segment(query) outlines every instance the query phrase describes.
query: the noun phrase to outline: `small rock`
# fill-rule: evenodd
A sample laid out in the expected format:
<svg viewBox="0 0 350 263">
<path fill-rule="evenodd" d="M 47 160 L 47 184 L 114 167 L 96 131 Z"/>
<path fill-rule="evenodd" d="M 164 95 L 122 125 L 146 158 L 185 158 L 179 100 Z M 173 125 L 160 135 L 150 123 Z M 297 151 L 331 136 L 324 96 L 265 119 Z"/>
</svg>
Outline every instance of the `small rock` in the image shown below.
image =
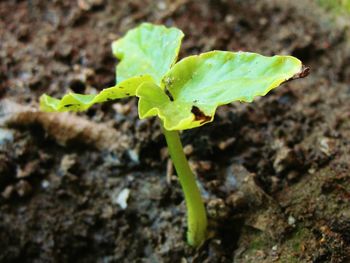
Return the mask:
<svg viewBox="0 0 350 263">
<path fill-rule="evenodd" d="M 273 165 L 274 169 L 277 174 L 279 174 L 283 172 L 292 166 L 296 164 L 297 160 L 295 154 L 293 150 L 285 146 L 284 146 L 277 150 L 277 151 L 275 159 Z"/>
<path fill-rule="evenodd" d="M 268 19 L 264 17 L 263 17 L 259 19 L 259 24 L 262 26 L 264 26 L 268 23 L 269 19 Z"/>
<path fill-rule="evenodd" d="M 235 18 L 233 15 L 229 14 L 230 15 L 226 15 L 225 18 L 225 23 L 230 24 L 234 22 Z"/>
<path fill-rule="evenodd" d="M 224 141 L 220 142 L 218 146 L 220 150 L 224 150 L 231 146 L 236 140 L 236 138 L 230 138 Z"/>
<path fill-rule="evenodd" d="M 44 189 L 46 189 L 50 186 L 50 182 L 47 180 L 43 180 L 41 183 L 41 187 Z"/>
<path fill-rule="evenodd" d="M 189 164 L 192 171 L 195 171 L 201 173 L 205 173 L 209 171 L 213 168 L 213 165 L 211 161 L 199 161 L 189 160 Z"/>
<path fill-rule="evenodd" d="M 203 172 L 211 170 L 213 166 L 211 161 L 200 161 L 198 162 L 199 166 L 199 171 L 202 171 Z"/>
<path fill-rule="evenodd" d="M 24 197 L 29 195 L 32 191 L 32 186 L 25 180 L 20 180 L 15 186 L 17 194 L 21 197 Z"/>
<path fill-rule="evenodd" d="M 66 156 L 65 154 L 61 160 L 60 166 L 60 170 L 63 174 L 67 174 L 68 171 L 76 164 L 76 160 L 77 156 L 74 154 L 67 154 Z"/>
<path fill-rule="evenodd" d="M 139 153 L 134 149 L 130 149 L 128 150 L 127 151 L 128 155 L 131 161 L 137 164 L 140 162 L 139 157 Z"/>
<path fill-rule="evenodd" d="M 116 112 L 124 115 L 128 115 L 131 111 L 131 104 L 126 104 L 116 103 L 112 106 L 113 108 Z"/>
<path fill-rule="evenodd" d="M 326 155 L 329 156 L 334 155 L 336 152 L 336 140 L 332 139 L 333 138 L 322 137 L 319 141 L 319 147 L 321 151 L 322 152 Z"/>
<path fill-rule="evenodd" d="M 193 150 L 193 146 L 191 144 L 187 144 L 189 145 L 186 145 L 183 149 L 186 156 L 188 156 L 192 154 L 194 149 Z"/>
<path fill-rule="evenodd" d="M 37 160 L 29 162 L 24 166 L 24 168 L 23 169 L 19 168 L 20 169 L 17 169 L 16 177 L 20 179 L 28 177 L 34 173 L 39 167 L 39 161 Z"/>
<path fill-rule="evenodd" d="M 213 199 L 209 201 L 207 206 L 207 210 L 209 217 L 216 219 L 223 219 L 227 217 L 229 212 L 227 207 L 222 199 L 218 198 L 217 199 Z"/>
<path fill-rule="evenodd" d="M 10 199 L 14 192 L 14 189 L 13 185 L 8 185 L 4 190 L 1 195 L 2 195 L 2 197 L 6 199 Z"/>
<path fill-rule="evenodd" d="M 118 192 L 114 191 L 112 194 L 112 203 L 115 204 L 119 205 L 123 210 L 127 208 L 128 204 L 127 203 L 129 197 L 130 191 L 130 189 L 128 188 L 124 188 L 122 191 Z"/>
<path fill-rule="evenodd" d="M 288 218 L 288 224 L 292 226 L 295 226 L 296 220 L 293 216 L 290 215 Z"/>
<path fill-rule="evenodd" d="M 308 169 L 308 171 L 309 174 L 313 174 L 317 171 L 316 170 L 315 168 L 312 168 Z"/>
</svg>

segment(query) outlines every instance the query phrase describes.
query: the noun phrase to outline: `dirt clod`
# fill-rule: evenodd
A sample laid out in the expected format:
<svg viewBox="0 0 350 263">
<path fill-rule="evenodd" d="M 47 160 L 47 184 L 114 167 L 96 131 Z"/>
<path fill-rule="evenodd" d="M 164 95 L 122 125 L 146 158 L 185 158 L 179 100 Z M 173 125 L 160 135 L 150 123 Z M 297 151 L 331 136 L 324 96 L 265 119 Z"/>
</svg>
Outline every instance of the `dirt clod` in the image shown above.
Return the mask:
<svg viewBox="0 0 350 263">
<path fill-rule="evenodd" d="M 210 217 L 214 219 L 224 219 L 227 217 L 228 213 L 228 209 L 226 206 L 225 202 L 221 199 L 211 199 L 207 205 L 207 212 L 209 216 Z"/>
</svg>

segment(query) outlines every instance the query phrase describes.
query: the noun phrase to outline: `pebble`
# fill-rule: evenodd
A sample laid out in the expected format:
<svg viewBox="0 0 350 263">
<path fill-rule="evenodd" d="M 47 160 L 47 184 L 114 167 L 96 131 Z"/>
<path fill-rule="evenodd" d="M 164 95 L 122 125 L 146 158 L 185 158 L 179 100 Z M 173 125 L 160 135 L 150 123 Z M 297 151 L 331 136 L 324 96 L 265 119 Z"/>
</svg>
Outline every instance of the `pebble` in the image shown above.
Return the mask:
<svg viewBox="0 0 350 263">
<path fill-rule="evenodd" d="M 20 168 L 18 168 L 16 174 L 16 178 L 22 179 L 28 177 L 34 173 L 39 167 L 39 162 L 38 160 L 34 160 L 27 163 L 22 169 Z"/>
<path fill-rule="evenodd" d="M 60 171 L 65 175 L 76 163 L 77 156 L 74 154 L 67 154 L 66 156 L 65 154 L 61 160 L 60 167 Z"/>
<path fill-rule="evenodd" d="M 13 185 L 8 185 L 4 190 L 1 195 L 2 195 L 2 197 L 6 199 L 10 199 L 13 193 L 14 193 L 14 189 Z"/>
<path fill-rule="evenodd" d="M 335 154 L 336 150 L 336 141 L 334 139 L 325 137 L 322 137 L 319 141 L 319 147 L 322 153 L 323 153 L 328 156 Z"/>
<path fill-rule="evenodd" d="M 236 140 L 237 139 L 233 137 L 231 138 L 230 138 L 224 141 L 221 141 L 218 146 L 220 150 L 225 150 L 232 145 L 233 145 L 233 144 Z"/>
<path fill-rule="evenodd" d="M 112 196 L 112 203 L 115 204 L 119 205 L 123 210 L 127 208 L 128 204 L 127 203 L 130 193 L 130 189 L 129 188 L 125 188 L 119 192 L 113 192 L 111 198 Z"/>
<path fill-rule="evenodd" d="M 191 160 L 190 158 L 189 163 L 190 167 L 192 171 L 195 171 L 200 173 L 204 173 L 209 171 L 213 169 L 214 167 L 213 163 L 210 161 L 199 160 L 201 161 L 194 160 Z"/>
<path fill-rule="evenodd" d="M 227 207 L 223 199 L 219 198 L 215 199 L 213 199 L 208 202 L 207 207 L 208 216 L 215 219 L 223 219 L 227 217 L 229 212 Z"/>
<path fill-rule="evenodd" d="M 288 218 L 288 224 L 292 226 L 295 226 L 296 220 L 293 216 L 290 215 Z"/>
<path fill-rule="evenodd" d="M 118 113 L 125 115 L 129 114 L 131 111 L 131 104 L 124 104 L 118 103 L 114 103 L 112 107 L 113 107 L 114 110 Z"/>
<path fill-rule="evenodd" d="M 41 183 L 41 187 L 44 189 L 46 189 L 50 186 L 50 182 L 47 180 L 43 180 Z"/>
<path fill-rule="evenodd" d="M 317 171 L 316 170 L 315 168 L 312 168 L 308 169 L 308 171 L 309 174 L 313 174 Z"/>
<path fill-rule="evenodd" d="M 279 174 L 281 173 L 291 166 L 296 164 L 296 160 L 294 151 L 289 148 L 284 146 L 277 151 L 275 159 L 273 165 L 273 167 L 276 173 Z"/>
<path fill-rule="evenodd" d="M 186 144 L 188 145 L 184 146 L 183 150 L 186 156 L 188 156 L 192 154 L 194 150 L 193 146 L 190 144 Z"/>
<path fill-rule="evenodd" d="M 233 15 L 229 14 L 230 15 L 226 15 L 225 19 L 225 23 L 230 24 L 234 22 L 235 18 Z"/>
<path fill-rule="evenodd" d="M 199 171 L 204 172 L 208 171 L 212 169 L 213 165 L 211 161 L 200 161 L 198 162 L 199 166 Z"/>
<path fill-rule="evenodd" d="M 139 160 L 139 156 L 138 152 L 134 149 L 131 149 L 127 150 L 128 155 L 131 161 L 137 164 L 141 161 Z"/>
</svg>

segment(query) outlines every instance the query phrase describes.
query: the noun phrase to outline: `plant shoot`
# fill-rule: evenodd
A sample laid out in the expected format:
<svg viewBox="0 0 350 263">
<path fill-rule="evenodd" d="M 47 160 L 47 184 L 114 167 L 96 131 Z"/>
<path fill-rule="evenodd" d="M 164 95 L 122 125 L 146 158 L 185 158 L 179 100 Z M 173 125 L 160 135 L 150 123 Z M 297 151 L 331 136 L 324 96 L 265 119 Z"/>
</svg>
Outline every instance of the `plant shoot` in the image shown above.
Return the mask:
<svg viewBox="0 0 350 263">
<path fill-rule="evenodd" d="M 175 167 L 183 191 L 187 209 L 188 225 L 187 240 L 190 245 L 198 247 L 207 239 L 207 218 L 204 204 L 193 173 L 190 168 L 184 154 L 179 136 L 179 131 L 198 127 L 212 121 L 217 107 L 235 101 L 252 102 L 255 97 L 265 95 L 271 90 L 290 79 L 302 77 L 306 72 L 301 63 L 297 58 L 290 56 L 279 56 L 267 57 L 254 53 L 244 52 L 213 51 L 197 55 L 189 56 L 176 63 L 182 39 L 184 35 L 179 29 L 143 23 L 112 44 L 113 53 L 120 61 L 116 68 L 116 86 L 104 89 L 97 95 L 88 95 L 69 93 L 59 100 L 45 94 L 41 96 L 40 101 L 41 110 L 50 112 L 77 111 L 85 111 L 94 104 L 131 96 L 138 96 L 138 112 L 141 119 L 155 116 L 159 117 L 170 155 Z"/>
</svg>

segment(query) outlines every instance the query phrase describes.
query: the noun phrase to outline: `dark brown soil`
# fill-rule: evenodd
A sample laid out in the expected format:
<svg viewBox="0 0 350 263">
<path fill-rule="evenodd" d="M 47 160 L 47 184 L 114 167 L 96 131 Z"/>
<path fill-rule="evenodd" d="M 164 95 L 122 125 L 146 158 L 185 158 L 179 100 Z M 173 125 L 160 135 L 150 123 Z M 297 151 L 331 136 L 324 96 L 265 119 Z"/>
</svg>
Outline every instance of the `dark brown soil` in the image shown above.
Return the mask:
<svg viewBox="0 0 350 263">
<path fill-rule="evenodd" d="M 172 1 L 131 0 L 23 1 L 0 1 L 0 262 L 294 262 L 350 262 L 350 52 L 348 19 L 340 17 L 336 19 L 311 1 L 236 0 Z M 213 123 L 183 133 L 182 137 L 192 167 L 198 176 L 210 219 L 210 239 L 198 251 L 188 247 L 185 241 L 186 224 L 185 207 L 180 187 L 169 166 L 165 144 L 156 119 L 138 120 L 135 99 L 95 106 L 82 115 L 37 113 L 39 97 L 43 92 L 59 97 L 68 91 L 92 93 L 114 84 L 116 63 L 111 52 L 110 43 L 144 20 L 181 28 L 186 33 L 181 56 L 217 49 L 255 51 L 266 55 L 279 54 L 292 54 L 311 67 L 311 74 L 305 79 L 291 82 L 251 104 L 234 103 L 220 108 Z M 119 199 L 121 193 L 129 194 L 125 210 Z"/>
</svg>

